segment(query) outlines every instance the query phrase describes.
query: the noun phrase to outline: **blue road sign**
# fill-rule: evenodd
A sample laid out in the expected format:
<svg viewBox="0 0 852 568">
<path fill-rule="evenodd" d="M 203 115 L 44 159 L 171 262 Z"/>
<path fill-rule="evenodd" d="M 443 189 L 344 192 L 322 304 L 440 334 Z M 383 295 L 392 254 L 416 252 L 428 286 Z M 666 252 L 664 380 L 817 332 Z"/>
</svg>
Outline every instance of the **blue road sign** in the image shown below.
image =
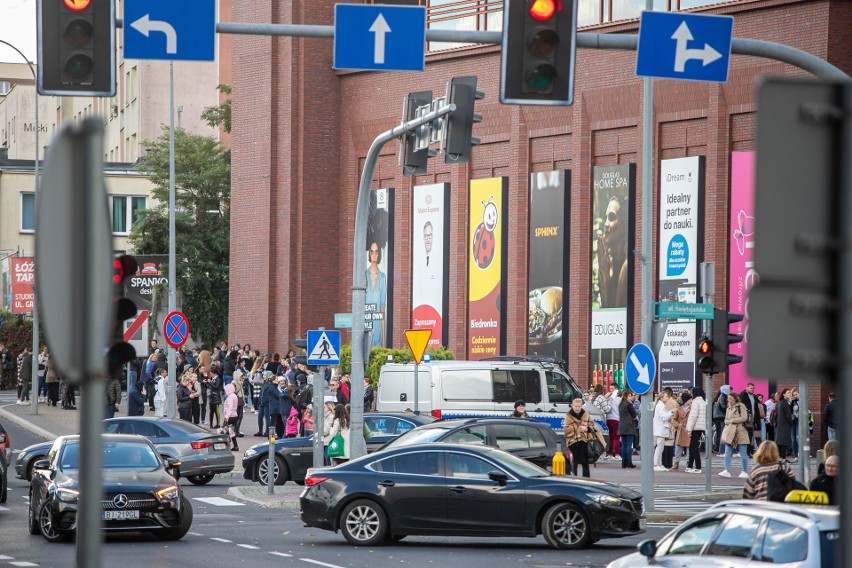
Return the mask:
<svg viewBox="0 0 852 568">
<path fill-rule="evenodd" d="M 733 17 L 669 12 L 642 11 L 637 58 L 636 75 L 643 76 L 700 81 L 727 82 L 733 32 Z"/>
<path fill-rule="evenodd" d="M 340 364 L 340 352 L 341 336 L 339 331 L 319 330 L 309 330 L 307 333 L 307 363 L 310 365 L 336 365 Z"/>
<path fill-rule="evenodd" d="M 425 6 L 400 6 L 378 5 L 336 4 L 335 8 L 334 69 L 345 69 L 397 71 L 422 71 L 425 66 L 425 45 L 426 11 Z"/>
<path fill-rule="evenodd" d="M 637 343 L 628 351 L 627 360 L 625 367 L 625 371 L 627 386 L 634 392 L 641 395 L 644 394 L 650 390 L 654 382 L 656 371 L 656 362 L 655 357 L 651 349 L 646 345 L 642 343 Z"/>
<path fill-rule="evenodd" d="M 215 0 L 126 0 L 124 10 L 124 57 L 131 59 L 180 60 L 215 61 Z"/>
</svg>

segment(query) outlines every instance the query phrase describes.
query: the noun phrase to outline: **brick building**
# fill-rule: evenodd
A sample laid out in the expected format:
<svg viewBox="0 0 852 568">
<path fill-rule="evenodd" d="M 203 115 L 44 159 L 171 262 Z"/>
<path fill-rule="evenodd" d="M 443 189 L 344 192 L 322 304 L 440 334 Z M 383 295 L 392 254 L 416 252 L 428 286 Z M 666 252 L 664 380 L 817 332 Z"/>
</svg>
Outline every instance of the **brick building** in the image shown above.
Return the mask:
<svg viewBox="0 0 852 568">
<path fill-rule="evenodd" d="M 486 96 L 476 107 L 485 118 L 473 131 L 482 141 L 466 165 L 445 165 L 441 159 L 430 159 L 426 175 L 404 177 L 398 162 L 398 143 L 384 146 L 372 187 L 394 189 L 394 277 L 391 345 L 401 348 L 411 315 L 412 187 L 432 183 L 450 183 L 447 346 L 462 358 L 468 343 L 468 273 L 470 180 L 506 176 L 508 180 L 506 210 L 505 354 L 527 353 L 530 174 L 553 170 L 570 170 L 567 259 L 565 356 L 569 372 L 584 386 L 591 378 L 592 212 L 593 167 L 636 163 L 637 197 L 642 176 L 642 80 L 635 76 L 635 52 L 581 49 L 577 51 L 575 104 L 561 108 L 505 106 L 498 103 L 500 46 L 475 45 L 428 52 L 424 73 L 375 73 L 332 70 L 332 42 L 326 39 L 253 36 L 233 37 L 233 153 L 230 341 L 284 351 L 309 328 L 333 327 L 333 313 L 351 311 L 352 240 L 356 194 L 363 160 L 374 137 L 399 123 L 403 99 L 409 91 L 430 90 L 440 94 L 452 76 L 476 75 Z M 704 155 L 703 260 L 716 264 L 716 304 L 723 306 L 728 295 L 731 153 L 755 149 L 756 86 L 765 75 L 807 76 L 792 66 L 753 57 L 733 56 L 727 84 L 656 80 L 654 89 L 655 185 L 653 209 L 658 222 L 660 160 Z M 735 37 L 773 41 L 809 52 L 848 72 L 852 71 L 852 3 L 841 0 L 744 0 L 696 8 L 701 13 L 733 15 Z M 233 7 L 234 21 L 333 25 L 333 1 L 309 3 L 260 0 Z M 612 3 L 601 2 L 599 23 L 581 27 L 580 32 L 637 34 L 638 19 L 611 21 Z M 639 263 L 635 261 L 631 286 L 633 339 L 639 338 Z M 829 385 L 811 390 L 812 410 L 822 411 Z M 641 217 L 638 205 L 632 230 L 637 250 L 641 248 Z M 499 7 L 490 2 L 486 27 L 500 21 Z M 431 26 L 446 27 L 437 16 L 438 1 L 429 6 Z M 654 271 L 657 265 L 657 232 L 654 228 Z"/>
</svg>

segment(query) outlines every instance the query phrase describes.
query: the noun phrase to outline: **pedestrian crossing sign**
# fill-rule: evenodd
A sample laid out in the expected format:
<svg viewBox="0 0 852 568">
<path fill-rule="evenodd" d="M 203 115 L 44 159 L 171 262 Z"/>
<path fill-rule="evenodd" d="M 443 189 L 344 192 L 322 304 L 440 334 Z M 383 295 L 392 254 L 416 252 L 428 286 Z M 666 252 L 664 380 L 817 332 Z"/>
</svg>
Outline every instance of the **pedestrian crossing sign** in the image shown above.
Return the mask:
<svg viewBox="0 0 852 568">
<path fill-rule="evenodd" d="M 314 330 L 307 331 L 307 363 L 310 365 L 336 365 L 340 364 L 340 351 L 341 337 L 339 331 Z"/>
</svg>

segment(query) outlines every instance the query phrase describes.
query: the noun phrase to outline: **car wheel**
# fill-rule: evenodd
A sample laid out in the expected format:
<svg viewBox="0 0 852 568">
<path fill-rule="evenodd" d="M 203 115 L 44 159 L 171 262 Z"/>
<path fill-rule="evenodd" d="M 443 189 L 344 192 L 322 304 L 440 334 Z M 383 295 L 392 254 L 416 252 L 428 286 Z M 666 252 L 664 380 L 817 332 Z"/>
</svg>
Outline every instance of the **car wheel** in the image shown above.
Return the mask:
<svg viewBox="0 0 852 568">
<path fill-rule="evenodd" d="M 193 484 L 196 485 L 204 485 L 210 482 L 215 476 L 215 474 L 211 473 L 210 474 L 190 476 L 186 478 Z"/>
<path fill-rule="evenodd" d="M 153 534 L 160 540 L 181 540 L 189 531 L 193 521 L 193 510 L 189 500 L 182 496 L 181 501 L 181 523 L 176 527 L 167 531 L 162 531 Z"/>
<path fill-rule="evenodd" d="M 33 509 L 34 508 L 33 497 L 31 493 L 30 498 L 30 502 L 28 506 L 28 524 L 29 534 L 33 535 L 37 535 L 40 533 L 40 529 L 37 515 L 36 514 Z"/>
<path fill-rule="evenodd" d="M 274 468 L 273 472 L 274 478 L 274 485 L 284 485 L 289 477 L 289 473 L 285 462 L 280 456 L 276 455 L 274 459 Z M 268 484 L 268 459 L 264 458 L 257 462 L 257 477 L 260 485 L 267 486 Z"/>
<path fill-rule="evenodd" d="M 344 537 L 350 544 L 358 546 L 375 546 L 383 541 L 388 529 L 385 513 L 378 504 L 369 500 L 363 499 L 354 501 L 345 507 L 340 518 L 340 529 Z"/>
<path fill-rule="evenodd" d="M 542 532 L 548 544 L 558 549 L 578 549 L 588 546 L 591 536 L 589 521 L 578 506 L 568 503 L 560 503 L 550 508 L 545 514 L 542 521 Z"/>
<path fill-rule="evenodd" d="M 69 540 L 69 535 L 57 531 L 54 521 L 55 510 L 53 506 L 50 502 L 46 502 L 39 508 L 38 521 L 39 531 L 48 542 L 62 542 Z"/>
</svg>

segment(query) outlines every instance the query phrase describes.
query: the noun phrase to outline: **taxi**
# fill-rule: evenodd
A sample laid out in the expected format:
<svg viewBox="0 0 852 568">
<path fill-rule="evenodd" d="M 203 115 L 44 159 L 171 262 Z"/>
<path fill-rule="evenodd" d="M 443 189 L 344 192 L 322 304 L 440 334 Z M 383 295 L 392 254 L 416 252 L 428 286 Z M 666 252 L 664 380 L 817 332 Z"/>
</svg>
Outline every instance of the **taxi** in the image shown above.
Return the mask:
<svg viewBox="0 0 852 568">
<path fill-rule="evenodd" d="M 763 564 L 782 564 L 788 568 L 819 568 L 823 566 L 839 566 L 840 513 L 837 506 L 828 506 L 828 495 L 822 492 L 806 491 L 791 491 L 784 503 L 749 500 L 738 500 L 722 502 L 684 522 L 658 542 L 647 540 L 639 543 L 637 552 L 611 562 L 607 568 L 620 568 L 652 566 L 671 568 L 691 567 L 726 568 L 754 567 Z"/>
</svg>

